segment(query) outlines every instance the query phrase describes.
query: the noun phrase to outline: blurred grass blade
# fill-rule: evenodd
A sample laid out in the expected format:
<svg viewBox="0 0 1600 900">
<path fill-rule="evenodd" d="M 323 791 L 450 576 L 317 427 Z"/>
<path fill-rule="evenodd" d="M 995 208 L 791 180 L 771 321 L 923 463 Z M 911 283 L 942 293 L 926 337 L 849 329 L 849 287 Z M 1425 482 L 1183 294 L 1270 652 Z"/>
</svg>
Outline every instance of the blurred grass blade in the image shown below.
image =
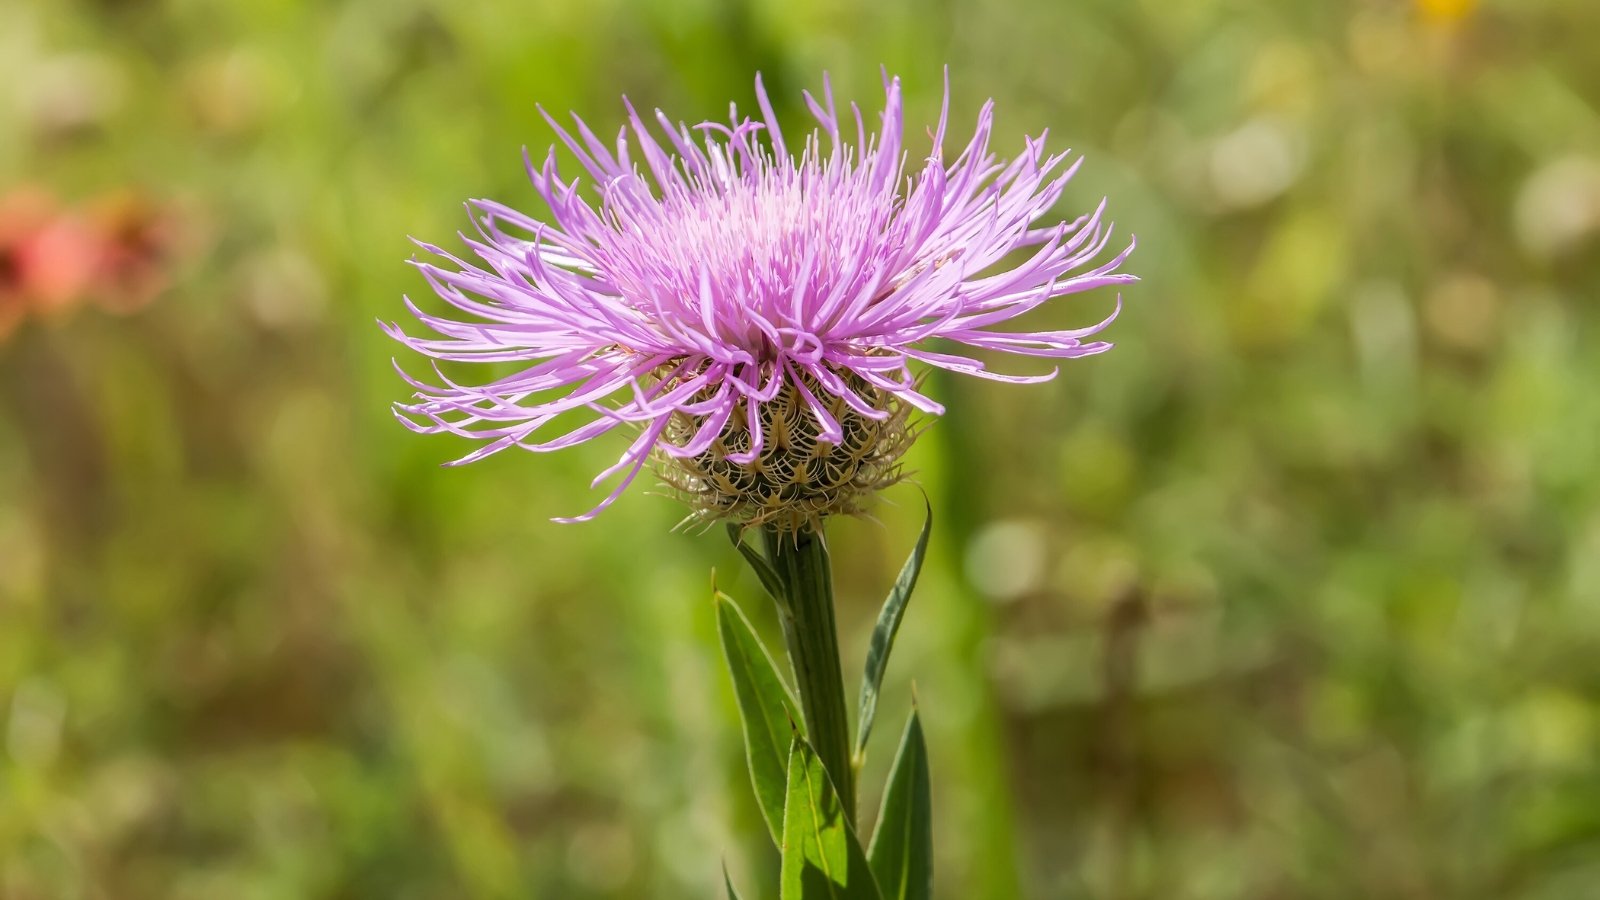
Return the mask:
<svg viewBox="0 0 1600 900">
<path fill-rule="evenodd" d="M 780 874 L 780 900 L 882 900 L 868 863 L 846 813 L 819 757 L 797 733 L 789 751 Z"/>
<path fill-rule="evenodd" d="M 930 780 L 925 742 L 917 711 L 914 706 L 892 769 L 868 855 L 869 863 L 885 900 L 928 900 L 931 896 L 932 865 Z"/>
<path fill-rule="evenodd" d="M 881 686 L 890 653 L 912 592 L 916 584 L 927 548 L 932 526 L 931 504 L 927 504 L 924 524 L 915 547 L 903 566 L 882 608 L 871 638 L 860 696 L 857 737 L 853 763 L 859 769 L 865 758 L 867 745 L 874 719 Z"/>
<path fill-rule="evenodd" d="M 728 524 L 727 529 L 730 540 L 756 573 L 763 586 L 772 598 L 781 606 L 787 603 L 782 581 L 770 563 L 762 553 L 743 540 L 740 525 Z"/>
<path fill-rule="evenodd" d="M 788 761 L 787 746 L 801 721 L 798 707 L 773 660 L 740 609 L 728 595 L 716 592 L 718 627 L 723 651 L 733 682 L 740 711 L 748 765 L 760 809 L 775 844 L 781 845 Z"/>
<path fill-rule="evenodd" d="M 724 861 L 724 874 L 727 900 L 740 900 L 738 893 L 731 880 L 731 876 L 728 872 L 726 864 Z"/>
</svg>

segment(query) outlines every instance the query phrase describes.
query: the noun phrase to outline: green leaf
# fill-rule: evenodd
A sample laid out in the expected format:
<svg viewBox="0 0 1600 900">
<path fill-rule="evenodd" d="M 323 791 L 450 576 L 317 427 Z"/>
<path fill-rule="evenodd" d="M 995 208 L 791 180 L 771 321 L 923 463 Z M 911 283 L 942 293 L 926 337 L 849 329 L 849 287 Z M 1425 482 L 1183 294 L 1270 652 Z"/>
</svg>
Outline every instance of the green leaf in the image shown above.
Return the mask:
<svg viewBox="0 0 1600 900">
<path fill-rule="evenodd" d="M 820 759 L 802 737 L 796 734 L 789 752 L 780 877 L 780 900 L 882 900 L 849 818 Z"/>
<path fill-rule="evenodd" d="M 748 765 L 759 806 L 775 845 L 781 844 L 787 776 L 787 747 L 801 719 L 797 704 L 770 655 L 737 605 L 723 593 L 717 591 L 716 598 L 719 635 L 739 704 Z"/>
<path fill-rule="evenodd" d="M 854 764 L 859 769 L 865 758 L 868 740 L 875 716 L 881 686 L 890 653 L 907 605 L 918 578 L 930 537 L 932 521 L 931 505 L 928 505 L 924 524 L 916 545 L 904 564 L 883 606 L 871 637 L 860 696 L 858 733 L 854 755 Z"/>
<path fill-rule="evenodd" d="M 870 866 L 886 900 L 928 900 L 931 896 L 932 861 L 930 780 L 925 742 L 917 711 L 913 708 L 892 769 L 868 856 Z"/>
<path fill-rule="evenodd" d="M 743 540 L 741 528 L 737 525 L 730 523 L 727 527 L 728 536 L 734 545 L 756 573 L 764 588 L 775 601 L 784 606 L 787 602 L 782 580 L 765 556 Z"/>
<path fill-rule="evenodd" d="M 724 863 L 724 872 L 727 900 L 740 900 L 737 890 L 732 883 L 730 874 L 728 873 L 726 863 Z"/>
</svg>

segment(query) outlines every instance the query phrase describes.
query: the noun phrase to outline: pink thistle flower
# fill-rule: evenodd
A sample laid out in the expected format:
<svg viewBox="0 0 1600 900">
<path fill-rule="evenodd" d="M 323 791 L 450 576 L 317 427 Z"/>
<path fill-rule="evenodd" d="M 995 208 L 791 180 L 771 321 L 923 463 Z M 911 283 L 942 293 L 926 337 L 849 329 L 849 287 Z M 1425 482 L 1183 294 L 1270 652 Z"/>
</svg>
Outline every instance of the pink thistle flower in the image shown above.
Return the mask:
<svg viewBox="0 0 1600 900">
<path fill-rule="evenodd" d="M 1010 162 L 990 154 L 994 102 L 983 104 L 973 136 L 952 160 L 944 148 L 949 115 L 949 82 L 930 153 L 906 173 L 900 83 L 885 76 L 886 105 L 873 132 L 854 103 L 848 120 L 837 109 L 825 75 L 822 96 L 803 95 L 818 124 L 793 156 L 757 76 L 758 121 L 731 111 L 729 123 L 677 124 L 655 112 L 664 145 L 633 106 L 612 147 L 574 116 L 575 134 L 545 116 L 591 178 L 590 198 L 558 174 L 553 146 L 541 164 L 525 156 L 529 178 L 551 211 L 543 222 L 492 200 L 471 200 L 476 236 L 461 235 L 476 261 L 419 241 L 437 260 L 415 262 L 437 295 L 471 319 L 446 318 L 406 305 L 436 335 L 416 338 L 390 322 L 384 329 L 404 345 L 438 360 L 527 364 L 521 371 L 483 385 L 457 384 L 435 366 L 437 386 L 403 375 L 417 390 L 414 401 L 396 405 L 400 420 L 417 432 L 458 434 L 482 442 L 460 465 L 514 446 L 538 453 L 571 447 L 628 424 L 639 430 L 617 462 L 593 481 L 622 476 L 593 511 L 564 521 L 586 521 L 614 502 L 652 458 L 701 516 L 792 528 L 835 512 L 857 512 L 864 497 L 898 477 L 897 461 L 912 437 L 904 424 L 910 409 L 937 416 L 944 408 L 922 392 L 912 362 L 1005 382 L 1039 382 L 1056 375 L 1001 375 L 957 348 L 1064 360 L 1099 353 L 1112 345 L 1092 339 L 1116 317 L 1072 331 L 1003 331 L 1001 326 L 1055 298 L 1138 280 L 1118 270 L 1135 245 L 1102 259 L 1113 232 L 1100 207 L 1070 222 L 1040 225 L 1082 160 L 1045 152 L 1045 135 L 1028 139 Z"/>
</svg>

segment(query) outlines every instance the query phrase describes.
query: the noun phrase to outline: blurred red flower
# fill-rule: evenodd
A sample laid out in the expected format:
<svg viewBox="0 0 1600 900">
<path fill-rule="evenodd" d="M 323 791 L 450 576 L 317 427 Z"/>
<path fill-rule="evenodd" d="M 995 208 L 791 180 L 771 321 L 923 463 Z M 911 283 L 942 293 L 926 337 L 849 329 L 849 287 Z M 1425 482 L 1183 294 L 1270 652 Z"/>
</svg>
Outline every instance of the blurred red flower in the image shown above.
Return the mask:
<svg viewBox="0 0 1600 900">
<path fill-rule="evenodd" d="M 171 285 L 170 268 L 178 242 L 175 216 L 143 194 L 130 190 L 115 192 L 91 203 L 85 213 L 64 207 L 45 189 L 30 184 L 0 196 L 0 341 L 8 338 L 27 317 L 66 315 L 88 298 L 110 313 L 130 313 L 144 306 Z"/>
<path fill-rule="evenodd" d="M 51 314 L 68 309 L 82 298 L 102 266 L 103 246 L 94 229 L 78 216 L 62 209 L 46 191 L 26 186 L 0 198 L 0 338 L 8 336 L 28 313 Z"/>
<path fill-rule="evenodd" d="M 146 195 L 131 191 L 123 191 L 100 199 L 90 208 L 90 220 L 100 242 L 99 265 L 95 274 L 93 296 L 100 306 L 112 312 L 128 313 L 143 307 L 171 285 L 171 267 L 179 242 L 179 223 L 171 211 L 158 205 Z"/>
</svg>

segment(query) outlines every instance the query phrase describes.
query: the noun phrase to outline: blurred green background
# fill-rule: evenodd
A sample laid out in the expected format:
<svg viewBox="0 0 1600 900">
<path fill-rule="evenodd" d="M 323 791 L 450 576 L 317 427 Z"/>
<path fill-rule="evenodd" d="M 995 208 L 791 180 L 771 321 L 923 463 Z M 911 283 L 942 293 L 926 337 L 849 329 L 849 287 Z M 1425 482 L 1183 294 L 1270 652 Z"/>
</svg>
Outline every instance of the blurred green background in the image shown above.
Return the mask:
<svg viewBox="0 0 1600 900">
<path fill-rule="evenodd" d="M 937 512 L 935 554 L 902 634 L 862 806 L 871 809 L 914 678 L 933 753 L 939 890 L 944 898 L 1368 898 L 1600 898 L 1600 5 L 1590 0 L 906 2 L 260 0 L 9 0 L 0 29 L 0 385 L 0 895 L 8 900 L 366 898 L 700 898 L 721 896 L 719 860 L 756 896 L 776 870 L 744 773 L 731 692 L 715 647 L 710 570 L 772 634 L 773 615 L 721 536 L 668 533 L 683 510 L 637 489 L 594 524 L 558 527 L 547 518 L 589 509 L 588 479 L 620 452 L 621 438 L 546 457 L 508 453 L 464 469 L 441 469 L 465 444 L 405 433 L 387 407 L 407 393 L 374 320 L 402 318 L 401 294 L 426 295 L 406 235 L 448 243 L 478 195 L 538 210 L 518 154 L 553 141 L 533 105 L 578 110 L 603 134 L 621 124 L 620 94 L 692 122 L 751 105 L 758 68 L 797 128 L 799 91 L 830 70 L 841 93 L 877 107 L 880 63 L 905 77 L 911 152 L 936 114 L 945 62 L 963 129 L 992 95 L 1005 154 L 1041 128 L 1090 157 L 1058 213 L 1068 217 L 1108 195 L 1120 229 L 1141 239 L 1115 349 L 1032 389 L 940 379 L 952 412 L 921 440 L 910 461 Z M 851 683 L 876 605 L 917 532 L 921 496 L 909 485 L 889 492 L 877 518 L 832 526 Z M 1040 311 L 1041 328 L 1097 321 L 1113 298 L 1093 295 Z"/>
</svg>

